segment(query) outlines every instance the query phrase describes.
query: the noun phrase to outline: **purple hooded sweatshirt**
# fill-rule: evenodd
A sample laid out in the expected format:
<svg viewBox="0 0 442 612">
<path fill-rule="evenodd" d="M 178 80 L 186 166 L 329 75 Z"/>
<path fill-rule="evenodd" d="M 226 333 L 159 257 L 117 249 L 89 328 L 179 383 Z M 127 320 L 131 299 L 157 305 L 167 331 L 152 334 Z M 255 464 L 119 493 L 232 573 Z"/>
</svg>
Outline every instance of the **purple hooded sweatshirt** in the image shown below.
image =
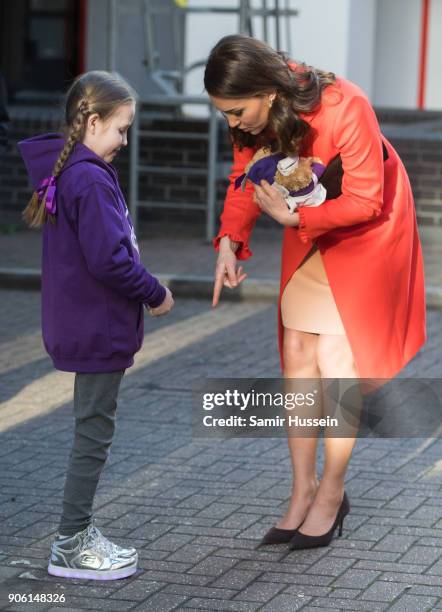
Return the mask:
<svg viewBox="0 0 442 612">
<path fill-rule="evenodd" d="M 141 348 L 144 332 L 143 303 L 153 307 L 160 305 L 165 297 L 165 289 L 141 264 L 137 243 L 130 216 L 118 183 L 116 170 L 83 144 L 77 143 L 56 181 L 56 223 L 46 222 L 43 232 L 42 275 L 42 324 L 44 345 L 57 370 L 73 372 L 108 372 L 129 368 L 133 363 L 133 356 Z M 59 134 L 45 134 L 17 143 L 25 164 L 32 184 L 35 190 L 44 179 L 50 177 L 55 163 L 64 145 L 64 138 Z"/>
</svg>

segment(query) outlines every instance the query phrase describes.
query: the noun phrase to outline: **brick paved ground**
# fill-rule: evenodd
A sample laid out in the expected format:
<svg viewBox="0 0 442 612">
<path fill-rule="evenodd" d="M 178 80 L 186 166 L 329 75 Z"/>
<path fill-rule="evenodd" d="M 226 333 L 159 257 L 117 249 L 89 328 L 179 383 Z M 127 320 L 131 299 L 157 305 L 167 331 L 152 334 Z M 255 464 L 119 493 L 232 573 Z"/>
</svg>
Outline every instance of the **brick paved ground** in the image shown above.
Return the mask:
<svg viewBox="0 0 442 612">
<path fill-rule="evenodd" d="M 163 612 L 170 610 L 303 611 L 333 610 L 396 611 L 442 610 L 442 497 L 441 440 L 359 439 L 348 472 L 347 489 L 353 508 L 344 525 L 344 535 L 323 549 L 290 552 L 284 547 L 255 548 L 259 539 L 284 511 L 290 486 L 289 460 L 285 439 L 220 439 L 191 438 L 191 384 L 196 377 L 273 377 L 279 375 L 275 333 L 276 306 L 265 303 L 227 303 L 214 312 L 205 301 L 179 301 L 173 315 L 156 320 L 147 317 L 145 347 L 123 381 L 116 437 L 96 498 L 98 523 L 108 537 L 139 547 L 140 569 L 135 577 L 108 583 L 59 580 L 46 574 L 48 550 L 59 517 L 62 489 L 72 434 L 71 375 L 55 373 L 41 346 L 39 327 L 39 294 L 31 292 L 0 291 L 1 338 L 0 365 L 0 575 L 3 610 L 116 610 L 148 610 Z M 430 311 L 428 321 L 429 343 L 404 372 L 410 376 L 441 376 L 442 312 Z M 64 604 L 36 603 L 6 604 L 7 593 L 28 594 L 51 593 L 65 596 Z"/>
</svg>

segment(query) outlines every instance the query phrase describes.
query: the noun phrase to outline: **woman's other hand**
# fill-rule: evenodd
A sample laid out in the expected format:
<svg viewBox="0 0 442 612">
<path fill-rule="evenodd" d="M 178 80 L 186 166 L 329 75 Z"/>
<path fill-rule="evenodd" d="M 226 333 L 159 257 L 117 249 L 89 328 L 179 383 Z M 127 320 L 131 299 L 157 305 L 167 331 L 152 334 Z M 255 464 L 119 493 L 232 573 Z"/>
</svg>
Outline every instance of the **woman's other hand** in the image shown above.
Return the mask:
<svg viewBox="0 0 442 612">
<path fill-rule="evenodd" d="M 237 259 L 235 254 L 238 244 L 231 240 L 228 235 L 221 238 L 219 246 L 219 253 L 216 266 L 212 306 L 214 307 L 218 304 L 222 288 L 224 286 L 232 289 L 240 284 L 247 276 L 242 270 L 242 266 L 237 267 Z"/>
<path fill-rule="evenodd" d="M 255 185 L 255 194 L 254 199 L 261 209 L 264 212 L 281 224 L 285 226 L 296 227 L 299 225 L 299 213 L 296 212 L 290 213 L 286 203 L 281 193 L 266 181 L 262 180 L 259 185 Z"/>
</svg>

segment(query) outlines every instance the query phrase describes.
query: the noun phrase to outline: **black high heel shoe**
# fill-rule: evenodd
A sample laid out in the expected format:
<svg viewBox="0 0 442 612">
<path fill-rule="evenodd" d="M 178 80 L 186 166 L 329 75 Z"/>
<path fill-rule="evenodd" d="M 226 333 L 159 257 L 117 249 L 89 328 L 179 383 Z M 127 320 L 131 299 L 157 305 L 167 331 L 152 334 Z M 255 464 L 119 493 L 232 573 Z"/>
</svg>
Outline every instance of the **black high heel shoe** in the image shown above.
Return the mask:
<svg viewBox="0 0 442 612">
<path fill-rule="evenodd" d="M 265 534 L 258 546 L 259 547 L 263 545 L 268 545 L 285 544 L 290 542 L 293 537 L 297 532 L 297 530 L 300 526 L 298 524 L 298 528 L 292 529 L 285 529 L 273 527 Z"/>
<path fill-rule="evenodd" d="M 339 530 L 338 535 L 341 536 L 343 527 L 343 520 L 350 510 L 350 504 L 347 496 L 344 490 L 343 499 L 339 508 L 334 522 L 329 531 L 318 536 L 313 536 L 304 534 L 296 530 L 296 533 L 290 541 L 289 546 L 290 550 L 296 550 L 319 547 L 328 546 L 332 539 L 335 531 L 339 524 Z"/>
<path fill-rule="evenodd" d="M 285 529 L 281 528 L 273 527 L 265 534 L 261 541 L 257 546 L 257 548 L 263 545 L 267 545 L 286 544 L 290 542 L 293 537 L 297 532 L 303 521 L 301 521 L 297 528 L 291 529 Z"/>
</svg>

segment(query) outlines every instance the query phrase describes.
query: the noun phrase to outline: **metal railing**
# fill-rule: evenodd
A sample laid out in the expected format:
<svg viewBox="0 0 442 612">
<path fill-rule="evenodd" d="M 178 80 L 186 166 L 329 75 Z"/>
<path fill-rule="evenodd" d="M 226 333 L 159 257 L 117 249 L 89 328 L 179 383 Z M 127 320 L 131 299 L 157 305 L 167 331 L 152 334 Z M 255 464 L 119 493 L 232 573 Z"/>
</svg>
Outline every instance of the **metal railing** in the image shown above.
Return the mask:
<svg viewBox="0 0 442 612">
<path fill-rule="evenodd" d="M 140 208 L 175 208 L 201 210 L 206 212 L 206 228 L 205 235 L 207 240 L 211 240 L 215 233 L 216 197 L 216 182 L 226 173 L 226 164 L 218 162 L 218 119 L 216 109 L 211 105 L 208 97 L 204 96 L 169 95 L 153 95 L 143 98 L 143 104 L 154 106 L 173 108 L 185 104 L 209 105 L 209 114 L 206 133 L 198 133 L 168 130 L 154 131 L 143 129 L 140 124 L 144 118 L 158 118 L 158 112 L 147 113 L 142 111 L 137 112 L 131 128 L 130 151 L 129 203 L 132 220 L 136 231 L 138 220 L 138 212 Z M 144 136 L 149 138 L 153 136 L 157 139 L 173 139 L 192 140 L 199 139 L 207 142 L 207 166 L 199 168 L 178 166 L 142 164 L 139 157 L 140 141 Z M 142 173 L 153 174 L 206 176 L 207 197 L 205 202 L 200 202 L 140 200 L 139 195 L 139 181 Z"/>
</svg>

